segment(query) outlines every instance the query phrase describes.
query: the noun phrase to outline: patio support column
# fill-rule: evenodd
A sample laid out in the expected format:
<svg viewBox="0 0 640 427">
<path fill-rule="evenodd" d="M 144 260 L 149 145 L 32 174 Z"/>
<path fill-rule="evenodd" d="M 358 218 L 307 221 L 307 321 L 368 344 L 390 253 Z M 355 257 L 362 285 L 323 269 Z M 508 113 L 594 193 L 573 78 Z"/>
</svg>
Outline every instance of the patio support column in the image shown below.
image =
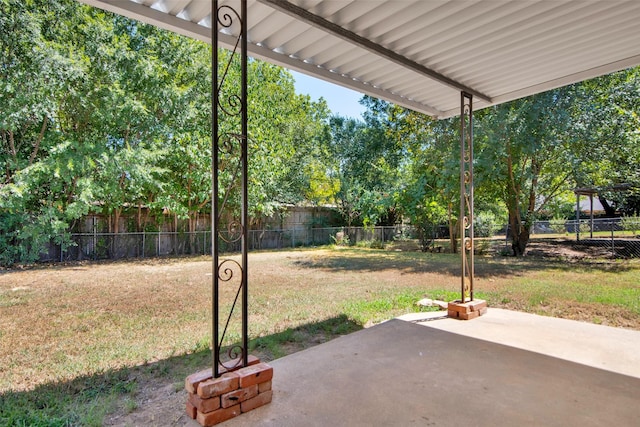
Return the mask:
<svg viewBox="0 0 640 427">
<path fill-rule="evenodd" d="M 213 354 L 212 367 L 213 377 L 217 378 L 226 371 L 248 366 L 248 289 L 247 285 L 248 237 L 247 121 L 247 22 L 247 0 L 240 0 L 240 10 L 227 4 L 219 5 L 218 0 L 212 0 L 211 26 L 212 30 L 212 199 L 212 340 Z M 221 58 L 218 49 L 218 34 L 221 29 L 237 35 L 237 40 L 233 51 Z M 230 346 L 226 356 L 222 356 L 222 348 L 230 344 L 225 342 L 229 327 L 237 327 L 239 323 L 241 341 Z M 225 304 L 232 307 L 221 316 L 221 285 L 233 289 L 234 299 Z M 220 259 L 220 252 L 238 250 L 238 245 L 241 252 L 240 261 L 233 259 Z M 229 70 L 240 69 L 240 83 L 227 81 Z M 220 123 L 223 115 L 225 127 L 223 131 Z M 239 304 L 240 322 L 235 310 Z M 227 171 L 227 175 L 221 176 L 222 167 Z"/>
<path fill-rule="evenodd" d="M 459 218 L 461 245 L 461 295 L 460 302 L 473 301 L 474 269 L 474 219 L 473 158 L 473 95 L 461 91 L 460 136 L 460 212 Z"/>
<path fill-rule="evenodd" d="M 456 319 L 469 320 L 481 316 L 487 312 L 486 300 L 474 299 L 474 194 L 473 171 L 473 95 L 462 91 L 461 96 L 460 129 L 460 196 L 459 231 L 461 242 L 460 246 L 461 258 L 461 290 L 460 299 L 448 303 L 448 316 Z"/>
<path fill-rule="evenodd" d="M 185 388 L 187 392 L 186 414 L 204 427 L 210 427 L 269 403 L 272 399 L 271 381 L 273 376 L 273 367 L 248 354 L 248 136 L 247 93 L 247 0 L 238 0 L 220 5 L 218 0 L 212 0 L 210 20 L 212 47 L 212 86 L 211 90 L 212 128 L 211 158 L 212 166 L 212 368 L 192 374 L 185 379 Z M 233 35 L 236 39 L 233 50 L 223 54 L 218 50 L 219 32 Z M 222 252 L 227 253 L 240 250 L 240 257 L 221 257 Z M 240 77 L 239 85 L 227 78 L 237 73 Z M 236 333 L 226 333 L 234 328 Z M 227 290 L 223 294 L 221 286 Z"/>
</svg>

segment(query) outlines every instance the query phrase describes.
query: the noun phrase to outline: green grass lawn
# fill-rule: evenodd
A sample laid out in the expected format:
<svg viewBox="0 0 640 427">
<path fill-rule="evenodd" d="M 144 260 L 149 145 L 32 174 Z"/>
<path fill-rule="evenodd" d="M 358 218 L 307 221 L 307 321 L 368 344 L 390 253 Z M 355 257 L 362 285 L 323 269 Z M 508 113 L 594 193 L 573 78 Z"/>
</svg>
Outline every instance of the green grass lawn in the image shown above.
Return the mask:
<svg viewBox="0 0 640 427">
<path fill-rule="evenodd" d="M 168 393 L 178 393 L 188 375 L 210 364 L 211 259 L 203 257 L 40 267 L 0 273 L 0 425 L 105 425 L 111 414 L 134 412 L 153 391 L 168 386 Z M 326 248 L 303 250 L 251 253 L 249 275 L 251 352 L 268 361 L 405 313 L 421 310 L 414 303 L 424 297 L 448 301 L 458 298 L 460 260 L 456 255 L 346 248 Z M 491 307 L 500 307 L 640 330 L 640 262 L 636 260 L 583 260 L 575 263 L 560 259 L 489 257 L 476 257 L 476 297 L 486 299 Z M 237 320 L 233 319 L 227 343 L 238 341 Z M 230 302 L 235 290 L 224 288 L 223 297 Z M 222 312 L 228 310 L 229 302 L 222 303 Z"/>
</svg>

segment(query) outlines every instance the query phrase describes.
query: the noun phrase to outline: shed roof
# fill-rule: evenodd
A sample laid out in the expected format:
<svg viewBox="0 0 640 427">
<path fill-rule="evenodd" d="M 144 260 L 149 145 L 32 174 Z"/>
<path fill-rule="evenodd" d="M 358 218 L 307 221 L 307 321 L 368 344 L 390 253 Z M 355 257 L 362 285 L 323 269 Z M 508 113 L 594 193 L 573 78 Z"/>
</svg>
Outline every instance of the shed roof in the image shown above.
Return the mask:
<svg viewBox="0 0 640 427">
<path fill-rule="evenodd" d="M 475 109 L 512 100 L 640 64 L 640 0 L 477 0 L 473 1 L 411 0 L 248 0 L 248 44 L 250 55 L 438 118 L 450 117 L 459 113 L 459 91 L 473 93 Z M 210 43 L 211 0 L 79 0 L 85 3 Z M 220 34 L 220 42 L 228 48 L 235 43 L 234 34 Z M 221 5 L 238 3 L 221 1 Z"/>
</svg>

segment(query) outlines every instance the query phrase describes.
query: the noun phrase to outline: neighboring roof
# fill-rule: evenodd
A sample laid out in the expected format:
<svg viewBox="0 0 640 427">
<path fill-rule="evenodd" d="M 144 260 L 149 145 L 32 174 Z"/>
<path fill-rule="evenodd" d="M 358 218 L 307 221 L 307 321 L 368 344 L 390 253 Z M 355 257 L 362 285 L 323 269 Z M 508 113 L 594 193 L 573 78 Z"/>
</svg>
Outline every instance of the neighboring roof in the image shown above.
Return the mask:
<svg viewBox="0 0 640 427">
<path fill-rule="evenodd" d="M 638 187 L 628 183 L 622 183 L 620 184 L 616 184 L 605 187 L 586 187 L 576 188 L 573 190 L 575 195 L 590 195 L 607 192 L 625 192 L 632 191 Z"/>
<path fill-rule="evenodd" d="M 318 78 L 440 118 L 459 114 L 461 89 L 474 94 L 474 109 L 486 107 L 634 66 L 640 64 L 640 0 L 479 0 L 473 1 L 413 0 L 248 0 L 248 42 L 250 55 Z M 210 43 L 210 0 L 79 0 L 85 3 Z M 236 42 L 232 35 L 222 33 L 219 40 L 227 47 Z"/>
<path fill-rule="evenodd" d="M 589 198 L 581 198 L 579 204 L 581 213 L 582 212 L 591 212 L 591 199 Z M 593 203 L 593 212 L 605 212 L 605 210 L 602 204 L 598 198 L 594 198 L 592 199 Z"/>
</svg>

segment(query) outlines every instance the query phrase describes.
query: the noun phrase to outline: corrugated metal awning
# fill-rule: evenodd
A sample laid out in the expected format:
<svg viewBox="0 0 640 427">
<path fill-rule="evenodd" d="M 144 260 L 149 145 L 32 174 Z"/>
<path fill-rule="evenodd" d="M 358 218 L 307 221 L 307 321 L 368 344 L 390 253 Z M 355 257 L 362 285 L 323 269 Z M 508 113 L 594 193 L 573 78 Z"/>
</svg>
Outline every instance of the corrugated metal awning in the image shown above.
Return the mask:
<svg viewBox="0 0 640 427">
<path fill-rule="evenodd" d="M 459 91 L 464 90 L 474 94 L 474 109 L 508 101 L 640 64 L 640 0 L 487 0 L 465 1 L 421 0 L 248 0 L 248 45 L 252 56 L 440 118 L 459 114 Z M 211 0 L 80 0 L 85 3 L 210 43 Z M 236 41 L 233 34 L 221 34 L 220 41 L 228 46 Z"/>
</svg>

